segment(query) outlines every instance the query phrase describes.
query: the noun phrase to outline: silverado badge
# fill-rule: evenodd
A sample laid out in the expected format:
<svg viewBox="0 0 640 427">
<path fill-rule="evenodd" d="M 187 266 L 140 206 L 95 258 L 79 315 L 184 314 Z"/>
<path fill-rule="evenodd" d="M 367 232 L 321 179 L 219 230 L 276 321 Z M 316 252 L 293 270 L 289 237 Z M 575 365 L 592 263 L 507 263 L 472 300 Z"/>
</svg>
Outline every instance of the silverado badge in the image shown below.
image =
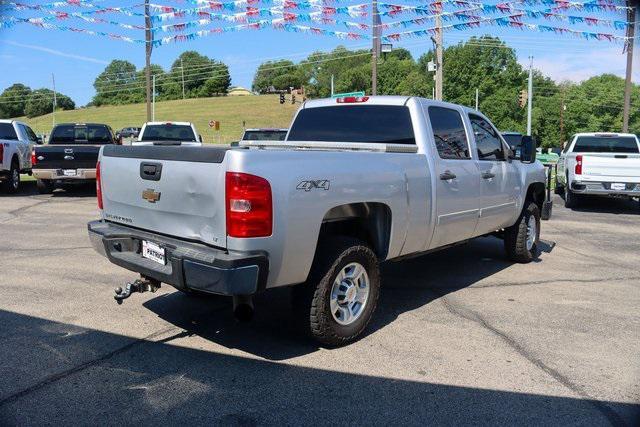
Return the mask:
<svg viewBox="0 0 640 427">
<path fill-rule="evenodd" d="M 142 192 L 142 198 L 147 201 L 151 203 L 154 203 L 160 200 L 161 192 L 157 192 L 152 189 L 147 189 Z"/>
</svg>

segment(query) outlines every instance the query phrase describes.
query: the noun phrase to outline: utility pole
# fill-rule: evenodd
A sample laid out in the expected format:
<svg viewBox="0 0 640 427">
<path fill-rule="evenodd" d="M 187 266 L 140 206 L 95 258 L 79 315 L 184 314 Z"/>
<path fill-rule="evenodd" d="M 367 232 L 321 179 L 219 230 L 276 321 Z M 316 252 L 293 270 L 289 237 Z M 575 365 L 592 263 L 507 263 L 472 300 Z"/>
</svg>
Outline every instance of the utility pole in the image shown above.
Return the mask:
<svg viewBox="0 0 640 427">
<path fill-rule="evenodd" d="M 372 0 L 372 91 L 372 95 L 377 95 L 377 67 L 379 51 L 380 41 L 379 35 L 380 33 L 380 19 L 378 11 L 378 0 Z"/>
<path fill-rule="evenodd" d="M 626 133 L 628 129 L 630 109 L 631 81 L 633 58 L 634 44 L 635 28 L 636 24 L 634 18 L 637 14 L 637 9 L 632 7 L 632 0 L 627 0 L 626 4 L 628 8 L 627 13 L 627 33 L 626 31 L 627 39 L 625 45 L 627 56 L 624 97 L 623 120 L 623 126 L 622 131 Z"/>
<path fill-rule="evenodd" d="M 475 93 L 475 110 L 478 111 L 479 107 L 479 90 L 480 89 L 476 88 Z"/>
<path fill-rule="evenodd" d="M 564 142 L 564 122 L 565 100 L 565 92 L 564 85 L 561 90 L 560 114 L 559 116 L 560 122 L 560 148 L 564 148 L 563 144 Z"/>
<path fill-rule="evenodd" d="M 332 73 L 331 78 L 331 96 L 335 95 L 334 94 L 334 76 Z"/>
<path fill-rule="evenodd" d="M 155 108 L 156 88 L 156 77 L 155 73 L 152 77 L 152 117 L 151 121 L 155 121 Z"/>
<path fill-rule="evenodd" d="M 441 101 L 443 100 L 443 31 L 442 24 L 441 11 L 438 11 L 435 22 L 436 26 L 436 33 L 435 37 L 436 49 L 436 60 L 435 83 L 435 99 Z"/>
<path fill-rule="evenodd" d="M 151 20 L 150 11 L 149 0 L 145 0 L 144 4 L 145 10 L 145 39 L 146 67 L 145 71 L 146 89 L 146 109 L 147 121 L 151 121 L 151 71 L 150 67 L 151 63 L 151 55 L 153 47 L 152 42 Z"/>
<path fill-rule="evenodd" d="M 528 83 L 528 96 L 527 119 L 527 135 L 531 137 L 531 128 L 532 114 L 533 80 L 533 56 L 530 56 L 529 74 Z"/>
<path fill-rule="evenodd" d="M 182 89 L 183 101 L 186 97 L 185 96 L 185 89 L 184 72 L 183 59 L 181 58 L 181 65 L 182 83 Z"/>
<path fill-rule="evenodd" d="M 52 115 L 52 119 L 53 125 L 54 127 L 56 123 L 55 120 L 55 112 L 57 105 L 57 99 L 55 81 L 55 77 L 53 72 L 52 74 L 53 96 Z"/>
</svg>

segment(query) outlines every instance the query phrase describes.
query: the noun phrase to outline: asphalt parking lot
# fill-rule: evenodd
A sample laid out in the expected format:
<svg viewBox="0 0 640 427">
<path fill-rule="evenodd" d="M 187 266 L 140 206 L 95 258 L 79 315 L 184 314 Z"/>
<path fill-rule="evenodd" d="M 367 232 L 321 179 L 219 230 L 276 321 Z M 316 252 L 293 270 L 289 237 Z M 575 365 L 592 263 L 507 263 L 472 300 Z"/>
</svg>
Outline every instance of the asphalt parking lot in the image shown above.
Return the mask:
<svg viewBox="0 0 640 427">
<path fill-rule="evenodd" d="M 291 319 L 287 289 L 270 292 L 257 298 L 255 321 L 244 325 L 233 320 L 229 299 L 189 297 L 166 286 L 157 293 L 136 294 L 119 307 L 112 298 L 113 289 L 136 276 L 105 261 L 91 249 L 86 234 L 86 222 L 96 217 L 95 199 L 89 187 L 47 196 L 37 195 L 31 182 L 18 197 L 0 197 L 0 425 L 190 424 L 200 425 L 399 424 L 467 424 L 637 425 L 640 419 L 640 214 L 637 203 L 615 200 L 593 200 L 577 211 L 566 211 L 557 197 L 552 220 L 542 224 L 543 253 L 535 264 L 517 265 L 505 261 L 501 240 L 485 238 L 437 253 L 383 266 L 383 291 L 375 320 L 362 340 L 343 349 L 323 349 L 300 335 Z"/>
</svg>

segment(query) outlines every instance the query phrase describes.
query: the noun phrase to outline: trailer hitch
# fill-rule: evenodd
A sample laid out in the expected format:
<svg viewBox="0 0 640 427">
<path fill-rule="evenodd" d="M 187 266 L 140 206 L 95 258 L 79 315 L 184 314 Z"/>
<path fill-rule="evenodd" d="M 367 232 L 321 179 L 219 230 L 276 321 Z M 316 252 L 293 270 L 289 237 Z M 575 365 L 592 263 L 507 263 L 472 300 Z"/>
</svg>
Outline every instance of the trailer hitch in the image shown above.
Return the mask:
<svg viewBox="0 0 640 427">
<path fill-rule="evenodd" d="M 143 277 L 132 282 L 126 283 L 124 290 L 120 287 L 116 288 L 114 298 L 120 306 L 125 298 L 126 299 L 130 297 L 132 293 L 136 292 L 140 293 L 147 292 L 155 292 L 161 287 L 161 283 L 156 280 Z"/>
</svg>

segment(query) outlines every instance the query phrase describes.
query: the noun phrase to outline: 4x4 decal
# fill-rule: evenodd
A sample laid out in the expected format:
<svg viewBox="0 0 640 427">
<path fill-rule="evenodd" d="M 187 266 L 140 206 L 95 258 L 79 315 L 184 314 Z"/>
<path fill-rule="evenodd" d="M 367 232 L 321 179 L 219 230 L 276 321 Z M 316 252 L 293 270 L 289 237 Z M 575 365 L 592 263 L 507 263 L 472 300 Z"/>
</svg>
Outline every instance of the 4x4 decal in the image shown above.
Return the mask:
<svg viewBox="0 0 640 427">
<path fill-rule="evenodd" d="M 302 181 L 297 185 L 296 190 L 303 190 L 307 192 L 313 189 L 318 189 L 329 190 L 330 186 L 330 180 L 310 180 L 308 181 Z"/>
</svg>

